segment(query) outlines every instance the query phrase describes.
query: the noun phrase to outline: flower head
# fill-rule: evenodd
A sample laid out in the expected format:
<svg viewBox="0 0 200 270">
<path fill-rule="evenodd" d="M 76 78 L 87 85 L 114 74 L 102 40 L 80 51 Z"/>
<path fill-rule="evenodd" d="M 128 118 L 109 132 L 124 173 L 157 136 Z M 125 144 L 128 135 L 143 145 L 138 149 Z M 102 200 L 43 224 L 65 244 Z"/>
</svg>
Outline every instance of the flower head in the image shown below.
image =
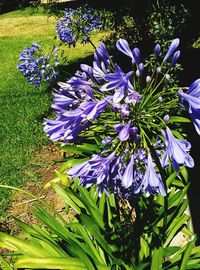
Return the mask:
<svg viewBox="0 0 200 270">
<path fill-rule="evenodd" d="M 181 166 L 194 167 L 194 162 L 189 153 L 191 146 L 189 142 L 175 138 L 166 124 L 171 123 L 174 112 L 180 112 L 177 108 L 177 100 L 174 96 L 174 87 L 171 87 L 173 80 L 173 67 L 179 56 L 179 51 L 175 51 L 179 43 L 178 39 L 174 40 L 165 56 L 164 62 L 172 55 L 171 63 L 159 63 L 159 57 L 154 57 L 157 62 L 153 71 L 147 61 L 140 63 L 141 54 L 138 48 L 131 49 L 126 40 L 120 39 L 117 43 L 118 50 L 130 57 L 131 70 L 128 65 L 122 69 L 109 54 L 104 43 L 100 42 L 94 54 L 94 61 L 91 66 L 82 64 L 80 69 L 65 83 L 59 83 L 60 88 L 53 91 L 54 98 L 52 107 L 55 112 L 55 119 L 45 119 L 44 130 L 52 141 L 60 141 L 65 144 L 80 144 L 76 147 L 81 148 L 82 143 L 98 144 L 98 152 L 93 156 L 89 150 L 73 156 L 78 159 L 82 156 L 87 156 L 87 161 L 71 168 L 67 173 L 72 178 L 79 178 L 79 183 L 87 187 L 96 184 L 100 194 L 104 191 L 113 192 L 117 196 L 125 198 L 135 197 L 142 193 L 147 195 L 156 194 L 167 195 L 159 170 L 164 170 L 168 166 L 173 166 L 177 172 Z M 200 94 L 200 80 L 196 80 L 185 93 L 180 90 L 179 95 L 183 106 L 188 109 L 196 126 L 200 127 L 200 104 L 199 100 Z M 156 45 L 155 50 L 156 56 L 160 54 L 161 50 L 160 45 Z M 164 145 L 160 139 L 160 129 L 166 129 L 162 131 L 164 139 Z M 70 20 L 70 16 L 66 16 L 66 20 Z"/>
<path fill-rule="evenodd" d="M 42 81 L 52 81 L 58 76 L 58 72 L 56 70 L 55 72 L 56 65 L 58 65 L 59 64 L 57 52 L 58 48 L 54 48 L 52 53 L 45 55 L 44 54 L 42 50 L 42 45 L 38 45 L 37 43 L 33 43 L 31 47 L 28 47 L 23 50 L 20 54 L 20 58 L 19 59 L 20 63 L 17 66 L 19 71 L 28 79 L 29 83 L 34 85 L 34 86 L 38 87 L 41 85 Z"/>
<path fill-rule="evenodd" d="M 82 8 L 76 9 L 68 8 L 64 17 L 56 25 L 58 37 L 63 43 L 67 43 L 70 46 L 75 46 L 78 39 L 80 36 L 82 39 L 82 43 L 86 43 L 89 42 L 90 38 L 90 32 L 97 29 L 101 29 L 102 28 L 102 24 L 101 20 L 98 16 L 94 14 L 94 11 L 90 8 Z"/>
</svg>

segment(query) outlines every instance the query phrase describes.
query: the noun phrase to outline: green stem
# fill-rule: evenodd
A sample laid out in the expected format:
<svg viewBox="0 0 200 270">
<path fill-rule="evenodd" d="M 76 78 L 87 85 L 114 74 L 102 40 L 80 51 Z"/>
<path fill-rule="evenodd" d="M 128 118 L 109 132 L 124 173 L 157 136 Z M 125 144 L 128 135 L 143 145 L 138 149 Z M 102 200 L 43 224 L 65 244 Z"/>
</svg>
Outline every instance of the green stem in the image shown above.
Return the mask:
<svg viewBox="0 0 200 270">
<path fill-rule="evenodd" d="M 88 40 L 91 45 L 92 45 L 95 50 L 96 50 L 96 47 L 93 42 L 89 39 L 90 40 Z"/>
<path fill-rule="evenodd" d="M 159 171 L 162 178 L 163 182 L 166 192 L 166 196 L 164 196 L 164 209 L 163 226 L 164 231 L 163 236 L 163 244 L 165 240 L 165 234 L 167 227 L 167 221 L 168 203 L 168 197 L 166 181 L 166 177 L 165 172 L 161 165 L 159 158 L 156 153 L 156 151 L 153 145 L 152 144 L 150 139 L 144 130 L 143 131 L 143 132 L 147 139 L 146 141 L 149 148 L 155 160 Z"/>
</svg>

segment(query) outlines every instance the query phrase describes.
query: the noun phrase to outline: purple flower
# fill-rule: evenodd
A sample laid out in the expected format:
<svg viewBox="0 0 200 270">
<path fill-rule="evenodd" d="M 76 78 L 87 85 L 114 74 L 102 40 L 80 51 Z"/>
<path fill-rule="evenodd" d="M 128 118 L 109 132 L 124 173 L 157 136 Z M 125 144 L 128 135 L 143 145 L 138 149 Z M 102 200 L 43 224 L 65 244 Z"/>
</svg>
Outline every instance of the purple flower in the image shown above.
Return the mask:
<svg viewBox="0 0 200 270">
<path fill-rule="evenodd" d="M 93 157 L 89 160 L 81 164 L 76 165 L 70 169 L 67 173 L 70 177 L 75 178 L 79 178 L 80 185 L 81 184 L 85 186 L 88 187 L 94 184 L 97 184 L 100 192 L 101 194 L 104 189 L 108 191 L 114 189 L 116 180 L 120 178 L 121 177 L 119 173 L 120 168 L 119 167 L 119 158 L 117 157 L 115 152 L 112 152 L 109 156 L 105 157 L 103 157 L 99 155 L 93 155 Z"/>
<path fill-rule="evenodd" d="M 152 158 L 150 154 L 148 154 L 147 167 L 144 175 L 143 178 L 136 189 L 134 190 L 135 194 L 139 194 L 137 193 L 141 192 L 145 193 L 148 196 L 153 193 L 157 193 L 163 195 L 161 196 L 166 196 L 166 193 L 163 182 L 161 180 L 161 176 L 155 170 L 155 166 L 152 160 Z"/>
<path fill-rule="evenodd" d="M 120 141 L 126 141 L 128 140 L 130 135 L 130 131 L 131 121 L 129 121 L 120 131 L 118 137 Z"/>
<path fill-rule="evenodd" d="M 81 115 L 81 110 L 73 110 L 69 112 L 66 112 L 62 115 L 57 117 L 55 120 L 45 119 L 44 124 L 44 130 L 52 141 L 59 141 L 70 142 L 75 141 L 77 137 L 81 132 L 81 131 L 87 127 L 86 124 L 88 123 L 81 124 L 82 120 Z"/>
<path fill-rule="evenodd" d="M 57 118 L 53 120 L 47 119 L 45 119 L 44 124 L 44 130 L 53 142 L 54 141 L 58 141 L 58 140 L 66 142 L 71 142 L 76 140 L 78 136 L 84 129 L 88 127 L 89 123 L 88 121 L 94 120 L 95 119 L 99 117 L 100 115 L 105 109 L 108 104 L 107 100 L 105 99 L 100 101 L 95 102 L 91 101 L 87 102 L 82 102 L 78 108 L 74 110 L 62 110 L 61 114 L 58 114 Z"/>
<path fill-rule="evenodd" d="M 97 62 L 93 62 L 93 75 L 98 82 L 104 82 L 106 76 L 108 72 L 108 71 L 104 63 L 105 62 L 101 62 L 98 66 Z"/>
<path fill-rule="evenodd" d="M 125 102 L 129 104 L 130 103 L 132 103 L 134 105 L 139 102 L 141 101 L 141 95 L 137 92 L 134 91 L 132 92 L 125 98 Z"/>
<path fill-rule="evenodd" d="M 118 134 L 120 132 L 123 127 L 123 125 L 121 124 L 116 124 L 114 125 L 114 129 Z"/>
<path fill-rule="evenodd" d="M 109 82 L 108 83 L 102 86 L 101 89 L 103 91 L 107 91 L 122 87 L 125 91 L 128 88 L 133 89 L 133 87 L 131 84 L 129 80 L 131 76 L 134 73 L 131 71 L 127 73 L 124 73 L 118 65 L 116 65 L 115 68 L 115 73 L 110 74 L 106 75 L 105 79 Z"/>
<path fill-rule="evenodd" d="M 121 88 L 116 89 L 114 94 L 113 97 L 113 101 L 114 103 L 118 103 L 123 99 L 125 95 L 125 91 L 124 87 L 119 87 Z"/>
<path fill-rule="evenodd" d="M 185 93 L 181 90 L 178 91 L 181 101 L 182 104 L 188 111 L 191 117 L 196 130 L 199 135 L 200 135 L 200 79 L 199 79 L 194 82 L 193 83 Z"/>
<path fill-rule="evenodd" d="M 54 89 L 53 94 L 54 98 L 53 100 L 53 104 L 50 106 L 54 109 L 59 112 L 61 112 L 68 108 L 71 108 L 77 105 L 79 102 L 75 94 L 71 91 L 66 90 L 61 88 L 62 89 L 58 90 Z"/>
<path fill-rule="evenodd" d="M 173 53 L 174 53 L 178 46 L 180 41 L 179 38 L 177 38 L 173 40 L 163 60 L 164 63 Z"/>
<path fill-rule="evenodd" d="M 132 59 L 132 63 L 134 64 L 136 62 L 133 54 L 131 50 L 130 49 L 128 42 L 124 39 L 120 38 L 117 42 L 116 45 L 117 49 L 128 56 Z"/>
<path fill-rule="evenodd" d="M 130 187 L 132 185 L 133 181 L 134 171 L 133 172 L 134 160 L 134 156 L 132 155 L 130 160 L 124 172 L 122 179 L 122 184 L 126 189 Z"/>
<path fill-rule="evenodd" d="M 101 113 L 105 110 L 108 104 L 108 101 L 105 99 L 97 102 L 90 101 L 86 102 L 84 102 L 78 107 L 83 110 L 82 115 L 82 117 L 84 117 L 88 120 L 93 120 L 99 117 Z"/>
<path fill-rule="evenodd" d="M 193 109 L 196 110 L 200 109 L 200 79 L 199 79 L 194 82 L 193 83 L 185 93 L 181 90 L 178 91 L 179 94 L 181 98 L 181 101 L 186 101 L 188 106 L 188 110 L 191 114 Z"/>
<path fill-rule="evenodd" d="M 168 163 L 168 161 L 169 157 L 171 161 L 174 168 L 174 170 L 178 172 L 180 168 L 180 165 L 183 165 L 191 168 L 192 167 L 194 166 L 194 162 L 192 158 L 189 154 L 188 152 L 189 152 L 191 148 L 191 144 L 185 140 L 181 140 L 174 137 L 170 129 L 167 126 L 166 131 L 166 132 L 162 130 L 162 134 L 164 138 L 165 147 L 166 151 L 163 157 L 162 162 L 162 166 L 165 167 L 166 167 Z"/>
<path fill-rule="evenodd" d="M 130 108 L 128 104 L 122 104 L 121 107 L 120 111 L 123 116 L 129 116 L 130 114 Z"/>
<path fill-rule="evenodd" d="M 102 27 L 102 23 L 100 19 L 97 15 L 94 14 L 93 10 L 88 8 L 82 11 L 81 13 L 79 10 L 70 8 L 65 10 L 67 11 L 66 12 L 65 17 L 60 20 L 57 24 L 57 33 L 59 38 L 63 43 L 67 43 L 70 47 L 71 45 L 75 46 L 77 41 L 78 37 L 82 36 L 82 43 L 84 43 L 88 42 L 90 38 L 89 33 L 94 30 L 103 28 Z"/>
<path fill-rule="evenodd" d="M 141 63 L 138 65 L 138 70 L 140 71 L 140 75 L 142 75 L 144 71 L 144 65 L 145 64 Z"/>
</svg>

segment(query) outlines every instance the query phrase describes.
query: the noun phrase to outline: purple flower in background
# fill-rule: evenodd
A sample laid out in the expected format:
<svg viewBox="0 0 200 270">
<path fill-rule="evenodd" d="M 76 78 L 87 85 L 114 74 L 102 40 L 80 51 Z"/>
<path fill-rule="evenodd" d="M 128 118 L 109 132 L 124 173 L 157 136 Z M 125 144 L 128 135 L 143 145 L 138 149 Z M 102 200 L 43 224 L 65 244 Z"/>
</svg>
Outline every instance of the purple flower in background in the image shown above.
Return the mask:
<svg viewBox="0 0 200 270">
<path fill-rule="evenodd" d="M 173 53 L 174 53 L 178 46 L 180 41 L 179 38 L 177 38 L 173 40 L 163 60 L 164 63 Z"/>
<path fill-rule="evenodd" d="M 181 101 L 182 106 L 184 106 L 189 113 L 191 117 L 196 130 L 199 135 L 200 135 L 200 79 L 197 79 L 189 88 L 185 93 L 181 90 L 178 91 Z"/>
<path fill-rule="evenodd" d="M 191 168 L 194 166 L 194 162 L 192 158 L 189 154 L 188 152 L 189 152 L 191 148 L 191 144 L 187 141 L 185 140 L 181 140 L 174 137 L 170 129 L 167 126 L 166 131 L 166 132 L 162 130 L 162 134 L 164 138 L 165 148 L 166 151 L 162 159 L 162 166 L 165 167 L 168 165 L 168 159 L 170 159 L 172 163 L 174 170 L 178 172 L 180 168 L 180 165 L 183 165 L 187 167 Z"/>
<path fill-rule="evenodd" d="M 90 38 L 89 33 L 94 30 L 98 29 L 102 29 L 102 24 L 101 20 L 98 16 L 94 14 L 94 11 L 90 8 L 75 9 L 69 8 L 66 11 L 65 17 L 60 20 L 56 25 L 58 37 L 63 43 L 67 43 L 70 47 L 72 45 L 75 47 L 77 41 L 80 36 L 82 39 L 82 43 L 86 43 L 89 42 Z"/>
<path fill-rule="evenodd" d="M 141 181 L 138 185 L 138 187 L 134 190 L 135 194 L 139 194 L 137 193 L 141 192 L 145 193 L 148 196 L 153 193 L 155 194 L 156 193 L 163 195 L 161 196 L 166 196 L 166 193 L 163 182 L 162 182 L 160 174 L 156 172 L 155 168 L 155 164 L 153 163 L 152 158 L 150 154 L 148 154 L 148 157 L 146 170 L 144 175 Z"/>
<path fill-rule="evenodd" d="M 28 80 L 30 84 L 32 84 L 37 87 L 41 86 L 42 81 L 52 81 L 58 76 L 58 72 L 55 71 L 55 67 L 59 64 L 57 50 L 58 52 L 58 48 L 56 46 L 51 53 L 45 56 L 42 50 L 42 46 L 37 44 L 38 43 L 33 43 L 31 47 L 28 47 L 23 50 L 20 54 L 20 58 L 19 59 L 20 63 L 17 65 L 18 69 Z"/>
</svg>

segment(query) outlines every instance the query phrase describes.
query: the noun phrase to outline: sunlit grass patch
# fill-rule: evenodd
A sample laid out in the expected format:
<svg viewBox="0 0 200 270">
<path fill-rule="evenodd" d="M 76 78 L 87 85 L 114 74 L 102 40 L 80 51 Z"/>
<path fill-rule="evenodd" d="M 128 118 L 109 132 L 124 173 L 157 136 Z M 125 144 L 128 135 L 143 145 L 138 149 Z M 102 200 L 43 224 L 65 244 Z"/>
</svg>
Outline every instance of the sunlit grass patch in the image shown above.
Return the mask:
<svg viewBox="0 0 200 270">
<path fill-rule="evenodd" d="M 32 159 L 36 149 L 50 142 L 44 133 L 42 124 L 43 120 L 48 114 L 52 98 L 51 91 L 46 91 L 48 85 L 43 86 L 40 90 L 28 84 L 27 80 L 21 75 L 17 69 L 17 64 L 19 56 L 19 52 L 34 42 L 43 43 L 45 52 L 51 49 L 53 44 L 59 45 L 59 40 L 54 38 L 56 34 L 56 19 L 53 17 L 48 18 L 46 15 L 42 15 L 41 10 L 35 11 L 30 15 L 30 9 L 25 9 L 27 10 L 11 12 L 0 16 L 0 104 L 1 108 L 0 119 L 0 183 L 17 186 L 28 180 L 32 180 L 29 173 Z M 68 48 L 68 46 L 63 46 L 67 60 L 66 64 L 76 62 L 81 59 L 92 54 L 94 50 L 91 44 L 81 45 L 79 41 L 76 48 Z M 5 189 L 0 189 L 0 216 L 3 216 L 10 200 L 8 191 Z M 91 38 L 96 46 L 99 40 L 103 38 L 104 33 L 100 32 L 94 32 Z"/>
<path fill-rule="evenodd" d="M 45 35 L 46 36 L 51 35 L 55 35 L 56 31 L 56 26 L 55 28 L 56 20 L 54 17 L 47 18 L 49 17 L 42 15 L 44 16 L 17 17 L 15 19 L 14 17 L 8 18 L 10 17 L 4 17 L 4 18 L 0 20 L 0 36 L 32 36 L 32 37 Z"/>
</svg>

